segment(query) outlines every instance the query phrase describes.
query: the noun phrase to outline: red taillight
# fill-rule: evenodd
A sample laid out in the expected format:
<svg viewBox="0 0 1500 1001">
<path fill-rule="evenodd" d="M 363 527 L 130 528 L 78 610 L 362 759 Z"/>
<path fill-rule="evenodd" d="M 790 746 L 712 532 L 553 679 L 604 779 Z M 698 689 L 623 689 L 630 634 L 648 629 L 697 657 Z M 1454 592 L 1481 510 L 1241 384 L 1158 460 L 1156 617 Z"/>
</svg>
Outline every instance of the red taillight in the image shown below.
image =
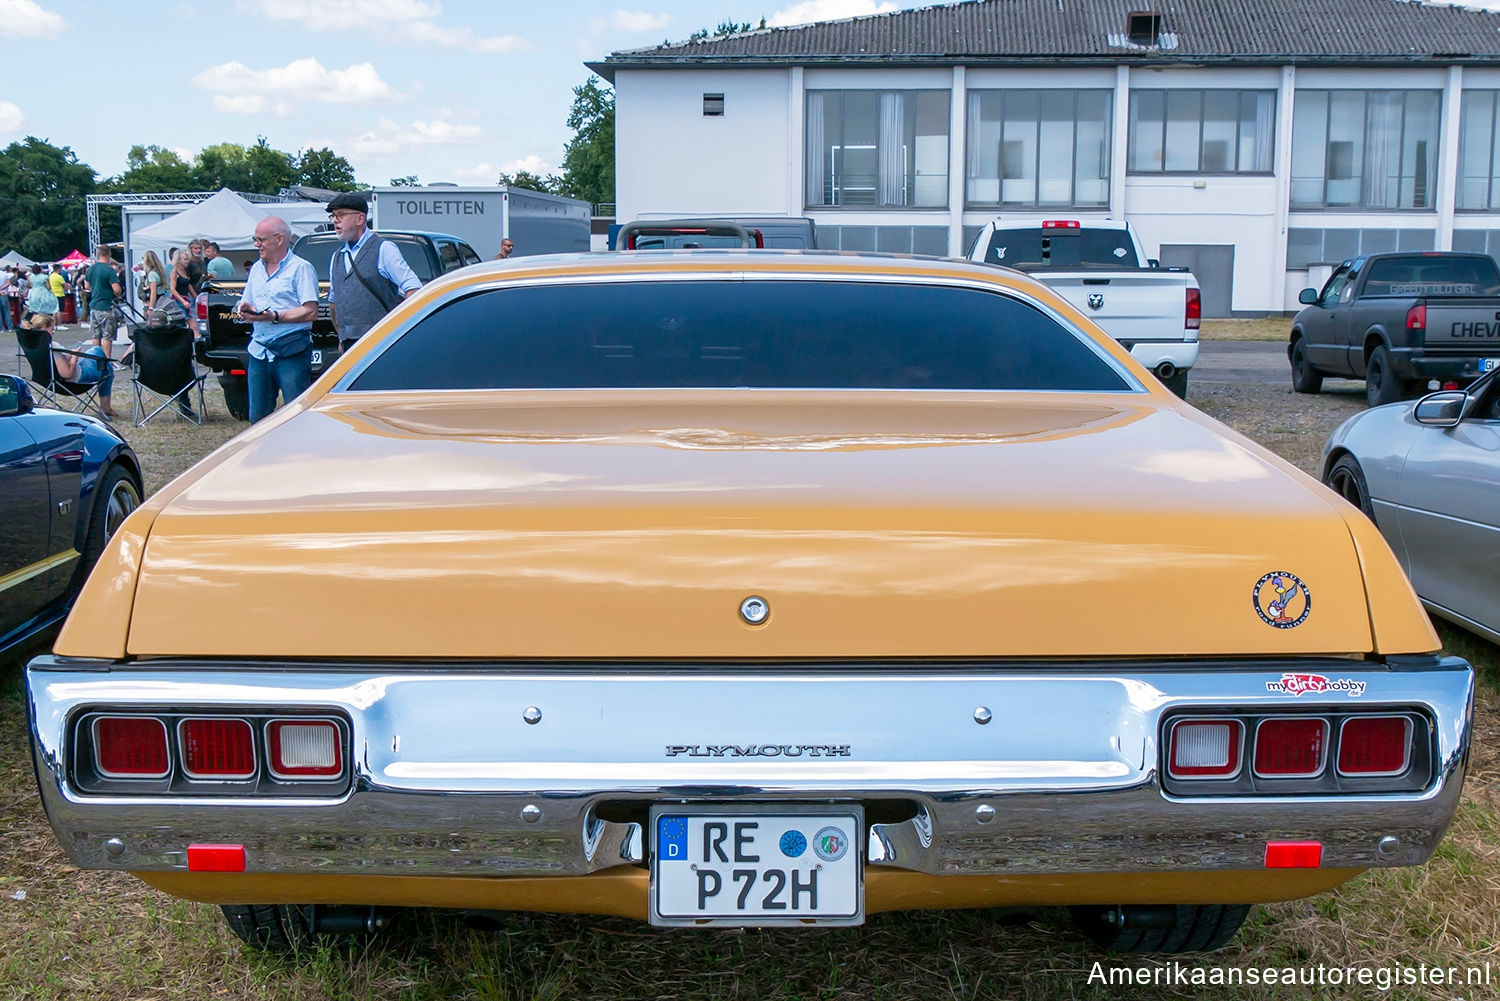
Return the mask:
<svg viewBox="0 0 1500 1001">
<path fill-rule="evenodd" d="M 195 299 L 197 320 L 208 320 L 208 297 L 207 293 L 199 293 Z"/>
<path fill-rule="evenodd" d="M 254 776 L 256 769 L 252 727 L 245 719 L 211 719 L 185 719 L 178 726 L 184 772 L 191 778 L 226 779 L 242 779 Z"/>
<path fill-rule="evenodd" d="M 1045 220 L 1041 224 L 1043 229 L 1052 228 L 1076 229 L 1080 228 L 1080 222 L 1076 220 Z"/>
<path fill-rule="evenodd" d="M 1419 304 L 1412 307 L 1407 311 L 1405 325 L 1407 330 L 1425 330 L 1426 320 L 1426 309 L 1425 304 Z"/>
<path fill-rule="evenodd" d="M 1317 776 L 1324 770 L 1329 725 L 1323 719 L 1299 717 L 1268 719 L 1261 721 L 1256 730 L 1254 752 L 1254 771 L 1258 776 L 1284 778 Z"/>
<path fill-rule="evenodd" d="M 1404 773 L 1409 765 L 1411 742 L 1411 719 L 1405 716 L 1350 717 L 1343 724 L 1340 732 L 1337 767 L 1340 774 L 1351 776 L 1392 776 Z"/>
<path fill-rule="evenodd" d="M 1199 329 L 1201 325 L 1201 294 L 1199 288 L 1186 288 L 1185 309 L 1185 329 Z"/>
<path fill-rule="evenodd" d="M 228 374 L 232 376 L 244 376 L 247 374 L 247 370 L 230 369 Z"/>
<path fill-rule="evenodd" d="M 146 717 L 101 717 L 95 720 L 93 738 L 98 772 L 106 778 L 161 778 L 167 776 L 169 769 L 166 725 L 157 719 Z"/>
<path fill-rule="evenodd" d="M 322 720 L 276 720 L 268 725 L 267 740 L 272 772 L 276 777 L 321 778 L 337 777 L 342 774 L 341 743 L 339 728 L 331 722 Z"/>
<path fill-rule="evenodd" d="M 1175 778 L 1230 778 L 1239 772 L 1244 727 L 1238 720 L 1212 719 L 1179 721 L 1173 725 L 1170 735 L 1169 772 Z"/>
</svg>

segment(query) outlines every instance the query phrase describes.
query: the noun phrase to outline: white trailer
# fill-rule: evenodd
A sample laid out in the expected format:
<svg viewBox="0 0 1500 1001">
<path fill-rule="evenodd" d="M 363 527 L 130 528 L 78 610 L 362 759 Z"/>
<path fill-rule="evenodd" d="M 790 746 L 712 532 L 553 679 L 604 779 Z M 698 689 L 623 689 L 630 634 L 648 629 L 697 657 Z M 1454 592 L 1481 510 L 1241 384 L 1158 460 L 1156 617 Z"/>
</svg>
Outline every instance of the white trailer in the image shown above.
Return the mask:
<svg viewBox="0 0 1500 1001">
<path fill-rule="evenodd" d="M 436 184 L 417 187 L 375 187 L 369 193 L 372 227 L 378 230 L 448 233 L 464 241 L 487 260 L 499 253 L 501 238 L 508 237 L 515 243 L 515 256 L 590 251 L 591 206 L 588 202 L 504 185 L 462 186 Z"/>
</svg>

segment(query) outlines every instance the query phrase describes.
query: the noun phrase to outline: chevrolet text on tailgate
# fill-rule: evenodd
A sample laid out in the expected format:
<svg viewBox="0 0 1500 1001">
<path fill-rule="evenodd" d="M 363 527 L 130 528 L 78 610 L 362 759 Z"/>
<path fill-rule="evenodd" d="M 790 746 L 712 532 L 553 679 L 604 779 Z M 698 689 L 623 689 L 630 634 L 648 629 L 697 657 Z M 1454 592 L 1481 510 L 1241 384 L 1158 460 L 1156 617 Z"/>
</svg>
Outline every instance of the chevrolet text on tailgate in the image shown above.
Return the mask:
<svg viewBox="0 0 1500 1001">
<path fill-rule="evenodd" d="M 849 925 L 899 909 L 1067 904 L 1096 942 L 1121 950 L 1209 950 L 1229 941 L 1253 903 L 1318 894 L 1368 868 L 1420 865 L 1435 849 L 1459 802 L 1471 729 L 1472 669 L 1448 656 L 1375 526 L 1320 484 L 1183 403 L 1063 297 L 1017 271 L 957 262 L 869 255 L 710 250 L 515 259 L 442 276 L 396 307 L 304 395 L 154 494 L 113 536 L 52 653 L 26 671 L 36 768 L 50 824 L 77 866 L 126 871 L 178 897 L 217 903 L 246 942 L 283 950 L 405 906 L 616 914 L 664 925 Z M 1130 597 L 1144 579 L 1155 594 L 1188 598 L 1168 629 Z"/>
<path fill-rule="evenodd" d="M 1342 262 L 1321 289 L 1303 289 L 1298 300 L 1307 306 L 1294 318 L 1287 348 L 1294 390 L 1315 394 L 1326 376 L 1365 378 L 1370 406 L 1392 403 L 1429 389 L 1457 388 L 1500 366 L 1500 269 L 1489 255 L 1446 252 L 1371 255 Z"/>
<path fill-rule="evenodd" d="M 1014 268 L 1027 273 L 1057 292 L 1131 351 L 1132 355 L 1178 395 L 1186 397 L 1188 372 L 1198 359 L 1201 297 L 1197 279 L 1184 268 L 1162 268 L 1148 257 L 1129 222 L 1063 220 L 1057 219 L 1034 225 L 996 220 L 982 228 L 968 255 L 972 261 Z"/>
</svg>

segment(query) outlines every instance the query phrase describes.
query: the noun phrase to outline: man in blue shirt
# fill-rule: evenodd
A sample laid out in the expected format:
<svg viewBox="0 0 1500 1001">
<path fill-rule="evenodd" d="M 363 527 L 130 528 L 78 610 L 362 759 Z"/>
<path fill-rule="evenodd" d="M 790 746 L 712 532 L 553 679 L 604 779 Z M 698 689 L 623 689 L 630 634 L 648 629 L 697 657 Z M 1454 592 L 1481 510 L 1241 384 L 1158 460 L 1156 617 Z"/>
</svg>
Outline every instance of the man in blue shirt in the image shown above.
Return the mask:
<svg viewBox="0 0 1500 1001">
<path fill-rule="evenodd" d="M 269 215 L 256 225 L 254 239 L 260 258 L 251 268 L 237 311 L 252 324 L 248 369 L 249 417 L 253 424 L 275 410 L 278 389 L 284 402 L 289 403 L 309 387 L 311 380 L 311 326 L 317 314 L 318 282 L 316 270 L 310 263 L 290 252 L 291 230 L 283 218 Z"/>
<path fill-rule="evenodd" d="M 340 340 L 341 350 L 346 351 L 402 299 L 419 289 L 421 283 L 396 246 L 367 228 L 367 201 L 362 193 L 343 193 L 329 202 L 328 208 L 336 233 L 343 242 L 330 261 L 330 312 Z"/>
</svg>

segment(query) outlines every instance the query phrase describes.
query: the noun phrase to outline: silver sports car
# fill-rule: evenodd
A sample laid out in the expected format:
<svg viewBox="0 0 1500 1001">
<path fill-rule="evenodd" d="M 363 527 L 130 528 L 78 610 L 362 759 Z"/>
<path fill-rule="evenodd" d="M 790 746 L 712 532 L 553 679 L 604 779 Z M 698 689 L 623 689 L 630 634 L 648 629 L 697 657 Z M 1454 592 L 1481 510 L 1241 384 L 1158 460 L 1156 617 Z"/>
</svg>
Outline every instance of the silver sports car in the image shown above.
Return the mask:
<svg viewBox="0 0 1500 1001">
<path fill-rule="evenodd" d="M 1493 369 L 1465 391 L 1434 392 L 1415 402 L 1375 407 L 1348 420 L 1336 430 L 1325 447 L 1321 467 L 1323 481 L 1372 518 L 1401 561 L 1418 595 L 1431 612 L 1500 644 L 1500 373 Z"/>
</svg>

